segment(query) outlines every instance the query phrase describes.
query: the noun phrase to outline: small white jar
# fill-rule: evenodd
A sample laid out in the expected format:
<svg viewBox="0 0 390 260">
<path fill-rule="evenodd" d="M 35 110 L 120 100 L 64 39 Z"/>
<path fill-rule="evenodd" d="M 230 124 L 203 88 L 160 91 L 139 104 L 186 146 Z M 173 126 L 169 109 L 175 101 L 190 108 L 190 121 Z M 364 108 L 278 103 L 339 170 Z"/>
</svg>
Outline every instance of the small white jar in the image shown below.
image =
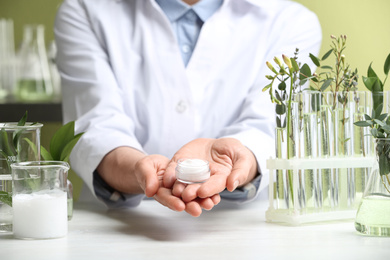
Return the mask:
<svg viewBox="0 0 390 260">
<path fill-rule="evenodd" d="M 204 160 L 198 159 L 179 159 L 177 163 L 176 170 L 176 176 L 177 180 L 183 183 L 189 184 L 198 183 L 202 183 L 206 181 L 210 178 L 210 173 L 209 162 Z"/>
</svg>

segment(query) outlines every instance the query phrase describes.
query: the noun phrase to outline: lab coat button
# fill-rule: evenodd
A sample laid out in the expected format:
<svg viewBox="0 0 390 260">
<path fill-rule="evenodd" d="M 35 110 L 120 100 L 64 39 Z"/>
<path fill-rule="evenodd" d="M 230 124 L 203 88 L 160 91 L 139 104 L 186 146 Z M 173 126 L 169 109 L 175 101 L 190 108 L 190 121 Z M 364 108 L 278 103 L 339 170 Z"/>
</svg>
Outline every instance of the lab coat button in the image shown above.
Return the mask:
<svg viewBox="0 0 390 260">
<path fill-rule="evenodd" d="M 176 110 L 178 113 L 182 113 L 186 111 L 187 109 L 187 105 L 182 99 L 176 106 Z"/>
</svg>

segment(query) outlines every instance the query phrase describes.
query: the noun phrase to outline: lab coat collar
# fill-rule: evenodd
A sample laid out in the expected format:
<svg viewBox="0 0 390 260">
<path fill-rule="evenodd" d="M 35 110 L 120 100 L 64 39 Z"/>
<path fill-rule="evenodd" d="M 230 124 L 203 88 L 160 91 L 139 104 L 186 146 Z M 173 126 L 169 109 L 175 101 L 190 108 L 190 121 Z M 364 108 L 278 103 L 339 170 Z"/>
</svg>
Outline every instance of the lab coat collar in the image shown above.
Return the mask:
<svg viewBox="0 0 390 260">
<path fill-rule="evenodd" d="M 170 21 L 170 22 L 174 22 L 187 12 L 187 11 L 191 9 L 191 7 L 183 2 L 182 1 L 174 0 L 155 0 L 160 7 L 167 16 Z"/>
<path fill-rule="evenodd" d="M 223 2 L 223 0 L 214 0 L 200 1 L 192 6 L 189 5 L 180 0 L 154 0 L 159 4 L 161 8 L 167 16 L 170 22 L 174 22 L 182 16 L 187 12 L 192 9 L 196 13 L 200 19 L 204 22 L 209 18 L 219 9 Z"/>
<path fill-rule="evenodd" d="M 223 0 L 209 0 L 207 1 L 201 1 L 197 3 L 192 7 L 195 12 L 204 23 L 208 18 L 209 18 L 220 8 L 223 3 Z"/>
</svg>

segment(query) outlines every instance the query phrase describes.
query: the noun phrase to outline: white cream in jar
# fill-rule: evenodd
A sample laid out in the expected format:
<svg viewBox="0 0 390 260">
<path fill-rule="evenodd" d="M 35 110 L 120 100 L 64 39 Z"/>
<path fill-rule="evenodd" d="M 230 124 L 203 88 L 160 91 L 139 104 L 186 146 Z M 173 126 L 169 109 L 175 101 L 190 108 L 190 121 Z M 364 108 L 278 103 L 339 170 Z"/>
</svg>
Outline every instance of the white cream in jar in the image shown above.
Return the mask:
<svg viewBox="0 0 390 260">
<path fill-rule="evenodd" d="M 210 170 L 208 161 L 199 159 L 179 159 L 177 163 L 176 170 L 176 177 L 180 182 L 188 184 L 198 183 L 202 183 L 206 181 L 210 178 Z"/>
</svg>

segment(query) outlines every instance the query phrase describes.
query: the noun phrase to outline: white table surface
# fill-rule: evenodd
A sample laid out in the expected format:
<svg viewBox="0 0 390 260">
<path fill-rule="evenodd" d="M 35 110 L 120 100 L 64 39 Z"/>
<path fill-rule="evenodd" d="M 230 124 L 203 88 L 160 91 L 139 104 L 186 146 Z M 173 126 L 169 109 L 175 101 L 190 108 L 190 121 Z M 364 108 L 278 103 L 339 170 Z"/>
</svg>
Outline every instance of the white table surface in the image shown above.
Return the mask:
<svg viewBox="0 0 390 260">
<path fill-rule="evenodd" d="M 87 204 L 76 204 L 73 218 L 69 223 L 69 232 L 66 238 L 47 240 L 24 240 L 14 239 L 12 234 L 0 234 L 0 260 L 69 259 L 75 260 L 116 259 L 178 259 L 182 260 L 201 259 L 308 259 L 312 260 L 325 259 L 354 259 L 370 259 L 374 260 L 390 259 L 390 238 L 383 238 L 362 236 L 355 231 L 353 220 L 328 223 L 306 225 L 295 227 L 265 222 L 265 211 L 268 206 L 268 201 L 259 200 L 241 206 L 222 203 L 211 211 L 203 213 L 199 218 L 194 218 L 185 213 L 178 213 L 165 208 L 153 200 L 147 200 L 135 209 L 116 211 L 108 211 L 102 208 L 88 206 Z"/>
</svg>

